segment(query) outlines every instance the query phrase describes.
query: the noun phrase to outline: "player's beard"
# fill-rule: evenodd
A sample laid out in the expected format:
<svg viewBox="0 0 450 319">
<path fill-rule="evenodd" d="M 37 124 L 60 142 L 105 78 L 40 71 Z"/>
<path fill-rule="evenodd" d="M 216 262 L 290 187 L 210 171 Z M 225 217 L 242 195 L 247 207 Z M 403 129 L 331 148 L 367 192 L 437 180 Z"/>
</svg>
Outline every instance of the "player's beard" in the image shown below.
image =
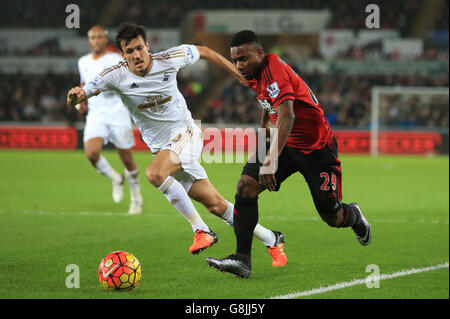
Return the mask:
<svg viewBox="0 0 450 319">
<path fill-rule="evenodd" d="M 138 61 L 132 60 L 134 72 L 135 73 L 142 76 L 146 74 L 150 70 L 152 63 L 152 61 L 150 57 L 148 63 L 146 63 L 146 59 L 144 58 L 137 60 Z"/>
<path fill-rule="evenodd" d="M 264 63 L 261 63 L 257 65 L 254 70 L 255 70 L 251 76 L 251 79 L 258 78 L 259 78 L 264 68 Z"/>
</svg>

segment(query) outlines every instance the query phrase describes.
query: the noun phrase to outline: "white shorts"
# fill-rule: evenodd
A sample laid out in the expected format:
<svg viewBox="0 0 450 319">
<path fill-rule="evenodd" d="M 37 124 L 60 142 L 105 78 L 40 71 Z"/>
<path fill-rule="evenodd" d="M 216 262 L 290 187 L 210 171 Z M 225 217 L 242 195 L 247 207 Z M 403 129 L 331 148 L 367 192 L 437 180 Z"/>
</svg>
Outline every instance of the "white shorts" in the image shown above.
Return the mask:
<svg viewBox="0 0 450 319">
<path fill-rule="evenodd" d="M 84 134 L 83 141 L 84 143 L 90 139 L 99 137 L 104 139 L 104 144 L 110 142 L 115 145 L 116 148 L 121 149 L 129 149 L 135 146 L 135 140 L 130 120 L 129 125 L 114 125 L 106 123 L 97 117 L 94 118 L 87 118 L 86 123 L 84 130 Z"/>
<path fill-rule="evenodd" d="M 174 129 L 171 133 L 169 142 L 160 149 L 169 149 L 178 156 L 173 160 L 178 160 L 181 162 L 182 170 L 177 172 L 173 176 L 184 188 L 188 193 L 194 181 L 208 178 L 206 171 L 204 169 L 199 162 L 200 157 L 203 149 L 203 135 L 201 129 L 194 124 L 192 124 L 187 126 Z"/>
</svg>

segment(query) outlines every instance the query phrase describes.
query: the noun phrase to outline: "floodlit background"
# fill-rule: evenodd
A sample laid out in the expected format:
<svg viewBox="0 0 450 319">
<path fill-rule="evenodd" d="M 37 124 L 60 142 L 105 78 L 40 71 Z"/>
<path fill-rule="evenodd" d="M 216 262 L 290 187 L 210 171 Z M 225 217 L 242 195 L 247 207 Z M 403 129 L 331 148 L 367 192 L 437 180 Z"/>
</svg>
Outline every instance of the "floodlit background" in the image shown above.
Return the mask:
<svg viewBox="0 0 450 319">
<path fill-rule="evenodd" d="M 98 1 L 75 1 L 80 10 L 79 28 L 66 28 L 66 20 L 72 11 L 66 9 L 69 1 L 8 0 L 3 4 L 0 14 L 0 124 L 70 125 L 80 130 L 83 126 L 84 117 L 64 106 L 67 90 L 78 83 L 77 59 L 90 51 L 85 32 L 94 24 L 101 24 L 109 30 L 110 50 L 116 50 L 114 43 L 115 30 L 121 22 L 128 21 L 144 25 L 147 29 L 151 52 L 156 52 L 184 43 L 207 45 L 229 58 L 229 42 L 234 33 L 243 29 L 253 29 L 260 37 L 266 51 L 277 53 L 297 71 L 319 98 L 331 126 L 336 129 L 369 130 L 371 126 L 371 109 L 372 87 L 378 86 L 448 87 L 448 0 L 419 1 L 375 1 L 379 8 L 379 28 L 367 28 L 366 19 L 377 22 L 369 17 L 372 11 L 366 8 L 370 1 L 349 0 L 343 1 L 271 1 L 264 3 L 257 1 L 208 1 L 204 0 L 178 1 L 146 1 L 124 0 Z M 213 66 L 203 60 L 179 72 L 179 88 L 186 98 L 194 117 L 204 123 L 253 125 L 259 122 L 260 110 L 253 93 Z M 442 135 L 439 142 L 432 142 L 437 136 L 419 137 L 434 145 L 426 149 L 409 149 L 413 153 L 448 153 L 448 96 L 390 96 L 380 99 L 380 124 L 394 130 L 435 131 Z M 346 151 L 365 153 L 368 149 L 366 143 L 358 142 L 360 146 Z M 353 141 L 350 136 L 345 138 L 345 146 Z M 8 147 L 7 138 L 3 136 L 2 145 Z M 409 152 L 405 148 L 391 152 Z"/>
<path fill-rule="evenodd" d="M 288 298 L 448 298 L 449 216 L 448 186 L 449 118 L 448 82 L 449 67 L 448 0 L 370 0 L 288 0 L 266 1 L 236 0 L 219 1 L 207 0 L 160 1 L 149 0 L 65 1 L 53 0 L 2 0 L 0 8 L 0 298 L 117 298 L 174 299 L 267 298 L 277 296 Z M 91 167 L 82 150 L 82 135 L 85 117 L 65 106 L 67 90 L 79 83 L 77 59 L 90 51 L 86 30 L 99 23 L 109 30 L 110 50 L 114 50 L 115 30 L 121 22 L 132 22 L 146 26 L 151 52 L 157 52 L 184 43 L 209 46 L 229 58 L 229 43 L 234 33 L 244 29 L 254 30 L 259 36 L 265 51 L 277 53 L 303 78 L 318 98 L 337 137 L 343 170 L 343 192 L 345 202 L 357 201 L 373 228 L 372 244 L 367 247 L 359 246 L 351 229 L 331 229 L 317 215 L 306 183 L 299 174 L 284 181 L 281 192 L 260 194 L 260 224 L 286 234 L 287 266 L 275 270 L 265 247 L 258 242 L 253 245 L 253 272 L 250 280 L 237 282 L 234 277 L 220 274 L 206 267 L 205 257 L 224 257 L 236 249 L 233 229 L 198 205 L 199 213 L 220 238 L 219 243 L 195 258 L 187 252 L 192 240 L 192 229 L 159 192 L 147 182 L 144 172 L 152 158 L 136 129 L 134 158 L 139 165 L 144 203 L 142 215 L 128 216 L 129 195 L 119 204 L 112 203 L 110 183 Z M 213 65 L 200 61 L 178 72 L 178 85 L 195 119 L 201 120 L 202 128 L 245 128 L 257 128 L 260 117 L 260 108 L 253 93 Z M 142 262 L 142 282 L 129 294 L 109 294 L 102 290 L 97 278 L 98 264 L 105 255 L 116 250 L 127 250 Z M 210 179 L 225 198 L 232 202 L 243 163 L 203 163 Z M 351 283 L 369 275 L 366 266 L 375 264 L 386 276 L 377 290 L 358 283 L 342 290 L 337 283 Z M 75 264 L 80 268 L 80 288 L 68 289 L 66 266 Z M 72 11 L 66 9 L 69 4 L 76 4 L 80 10 L 79 28 L 68 28 L 66 22 Z M 124 172 L 115 150 L 107 149 L 102 152 L 114 168 Z M 375 3 L 379 9 L 379 28 L 371 28 L 376 19 L 366 7 Z M 247 138 L 237 138 L 236 147 L 246 144 Z M 330 290 L 316 288 L 337 287 Z"/>
</svg>

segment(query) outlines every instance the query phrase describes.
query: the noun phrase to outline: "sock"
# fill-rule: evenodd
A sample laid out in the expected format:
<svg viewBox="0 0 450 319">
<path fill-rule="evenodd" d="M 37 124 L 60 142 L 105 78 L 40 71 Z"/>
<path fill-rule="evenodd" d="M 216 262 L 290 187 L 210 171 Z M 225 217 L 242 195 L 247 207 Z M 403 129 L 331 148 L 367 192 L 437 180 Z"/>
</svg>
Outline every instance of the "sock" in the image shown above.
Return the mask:
<svg viewBox="0 0 450 319">
<path fill-rule="evenodd" d="M 168 176 L 164 182 L 158 188 L 164 195 L 171 204 L 174 207 L 182 214 L 191 225 L 194 232 L 199 229 L 206 231 L 210 231 L 208 227 L 204 222 L 196 210 L 186 191 L 180 183 L 171 176 Z"/>
<path fill-rule="evenodd" d="M 135 170 L 129 171 L 125 168 L 125 174 L 127 178 L 130 190 L 131 197 L 133 198 L 140 197 L 140 193 L 139 174 L 139 169 L 138 166 Z"/>
<path fill-rule="evenodd" d="M 251 257 L 251 251 L 252 241 L 254 229 L 258 221 L 258 198 L 242 198 L 236 194 L 235 198 L 234 213 L 234 229 L 236 237 L 237 243 L 236 255 L 247 258 L 250 263 Z"/>
<path fill-rule="evenodd" d="M 222 218 L 228 225 L 233 226 L 233 219 L 234 205 L 231 203 L 227 201 L 228 207 L 227 205 L 227 209 L 222 217 Z"/>
<path fill-rule="evenodd" d="M 101 154 L 99 159 L 95 164 L 95 166 L 98 172 L 103 175 L 109 179 L 113 182 L 119 183 L 123 180 L 121 174 L 117 173 L 110 165 L 108 161 Z"/>
<path fill-rule="evenodd" d="M 263 244 L 268 247 L 274 246 L 276 239 L 274 232 L 264 227 L 259 224 L 258 223 L 255 227 L 254 232 L 254 236 L 262 241 Z"/>
<path fill-rule="evenodd" d="M 340 227 L 348 227 L 353 226 L 358 223 L 359 223 L 361 219 L 359 215 L 359 213 L 356 208 L 347 204 L 343 203 L 342 202 L 342 206 L 344 213 L 344 218 L 342 223 Z"/>
<path fill-rule="evenodd" d="M 264 227 L 258 223 L 255 227 L 253 235 L 260 240 L 261 240 L 264 245 L 270 247 L 274 245 L 275 244 L 276 238 L 275 234 L 270 230 Z M 223 218 L 225 222 L 231 226 L 233 226 L 234 216 L 233 212 L 234 210 L 234 206 L 232 203 L 228 202 L 228 207 L 222 218 Z"/>
</svg>

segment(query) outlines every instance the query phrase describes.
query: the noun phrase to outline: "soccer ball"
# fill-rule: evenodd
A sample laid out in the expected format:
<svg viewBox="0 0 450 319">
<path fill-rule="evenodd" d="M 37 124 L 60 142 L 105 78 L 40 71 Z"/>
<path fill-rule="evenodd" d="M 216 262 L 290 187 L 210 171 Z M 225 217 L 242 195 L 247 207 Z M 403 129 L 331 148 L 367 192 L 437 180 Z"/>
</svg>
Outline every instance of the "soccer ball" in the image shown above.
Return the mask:
<svg viewBox="0 0 450 319">
<path fill-rule="evenodd" d="M 98 274 L 99 276 L 99 280 L 105 290 L 130 290 L 136 287 L 139 283 L 141 279 L 142 269 L 139 261 L 135 256 L 128 252 L 122 251 L 115 251 L 104 257 L 99 266 Z"/>
</svg>

